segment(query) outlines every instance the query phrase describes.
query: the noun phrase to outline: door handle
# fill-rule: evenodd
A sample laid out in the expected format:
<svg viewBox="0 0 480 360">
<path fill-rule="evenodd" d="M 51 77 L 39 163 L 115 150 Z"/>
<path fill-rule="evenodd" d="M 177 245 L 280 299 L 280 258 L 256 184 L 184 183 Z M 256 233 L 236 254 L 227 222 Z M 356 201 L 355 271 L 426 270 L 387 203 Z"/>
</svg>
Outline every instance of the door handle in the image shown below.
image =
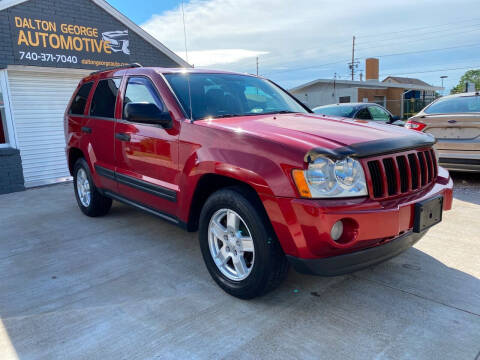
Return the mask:
<svg viewBox="0 0 480 360">
<path fill-rule="evenodd" d="M 88 134 L 92 133 L 92 129 L 89 127 L 83 126 L 81 129 L 82 132 L 84 133 L 88 133 Z"/>
<path fill-rule="evenodd" d="M 131 137 L 129 134 L 123 133 L 116 133 L 114 137 L 120 141 L 128 141 L 126 142 L 130 141 Z"/>
</svg>

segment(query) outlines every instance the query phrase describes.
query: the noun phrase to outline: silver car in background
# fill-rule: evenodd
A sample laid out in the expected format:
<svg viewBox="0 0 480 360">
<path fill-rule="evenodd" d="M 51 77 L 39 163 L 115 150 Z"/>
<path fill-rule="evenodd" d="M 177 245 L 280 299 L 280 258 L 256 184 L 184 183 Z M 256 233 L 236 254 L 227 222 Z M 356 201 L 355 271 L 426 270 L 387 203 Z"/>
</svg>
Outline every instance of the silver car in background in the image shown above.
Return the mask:
<svg viewBox="0 0 480 360">
<path fill-rule="evenodd" d="M 437 151 L 440 165 L 450 170 L 480 172 L 480 92 L 450 95 L 440 98 L 426 107 L 420 112 L 408 120 L 405 126 L 411 129 L 432 134 L 438 139 L 435 148 Z"/>
<path fill-rule="evenodd" d="M 335 116 L 347 118 L 366 120 L 395 125 L 403 126 L 406 124 L 397 116 L 392 115 L 387 109 L 380 105 L 373 103 L 362 102 L 360 103 L 341 103 L 319 106 L 312 109 L 316 114 L 327 116 Z"/>
</svg>

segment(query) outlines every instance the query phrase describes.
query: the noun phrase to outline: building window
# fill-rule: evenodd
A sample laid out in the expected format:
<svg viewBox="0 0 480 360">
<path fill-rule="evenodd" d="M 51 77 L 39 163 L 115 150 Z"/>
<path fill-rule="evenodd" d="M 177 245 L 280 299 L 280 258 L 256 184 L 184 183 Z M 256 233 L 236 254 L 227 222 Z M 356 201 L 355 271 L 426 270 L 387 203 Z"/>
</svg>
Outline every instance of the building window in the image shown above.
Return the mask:
<svg viewBox="0 0 480 360">
<path fill-rule="evenodd" d="M 375 95 L 374 100 L 375 103 L 385 107 L 385 96 L 376 96 Z"/>
<path fill-rule="evenodd" d="M 350 96 L 341 96 L 339 99 L 339 103 L 349 103 L 350 101 Z"/>
<path fill-rule="evenodd" d="M 0 89 L 0 144 L 5 144 L 8 142 L 7 125 L 6 121 L 5 100 L 3 92 L 1 88 Z"/>
</svg>

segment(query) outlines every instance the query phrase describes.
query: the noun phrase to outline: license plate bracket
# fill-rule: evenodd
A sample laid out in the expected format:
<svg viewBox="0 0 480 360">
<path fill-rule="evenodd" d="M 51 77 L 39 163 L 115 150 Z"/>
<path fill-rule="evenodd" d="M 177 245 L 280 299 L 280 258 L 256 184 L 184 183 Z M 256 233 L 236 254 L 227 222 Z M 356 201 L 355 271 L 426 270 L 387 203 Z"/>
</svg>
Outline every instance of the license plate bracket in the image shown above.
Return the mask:
<svg viewBox="0 0 480 360">
<path fill-rule="evenodd" d="M 413 230 L 416 234 L 424 231 L 436 224 L 442 221 L 443 205 L 443 196 L 438 196 L 433 198 L 432 198 L 416 203 L 414 209 L 414 219 Z"/>
</svg>

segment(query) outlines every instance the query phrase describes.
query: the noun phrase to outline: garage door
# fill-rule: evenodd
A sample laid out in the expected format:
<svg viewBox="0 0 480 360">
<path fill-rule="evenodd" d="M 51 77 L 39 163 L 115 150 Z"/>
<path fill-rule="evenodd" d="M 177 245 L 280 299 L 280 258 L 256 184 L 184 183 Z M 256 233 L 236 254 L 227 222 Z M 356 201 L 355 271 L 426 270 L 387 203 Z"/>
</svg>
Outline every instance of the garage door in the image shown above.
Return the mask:
<svg viewBox="0 0 480 360">
<path fill-rule="evenodd" d="M 64 150 L 65 144 L 63 121 L 64 112 L 70 98 L 80 79 L 87 74 L 72 74 L 45 73 L 21 71 L 8 71 L 8 75 L 13 116 L 19 149 L 20 149 L 26 187 L 48 184 L 69 179 L 69 174 Z"/>
</svg>

